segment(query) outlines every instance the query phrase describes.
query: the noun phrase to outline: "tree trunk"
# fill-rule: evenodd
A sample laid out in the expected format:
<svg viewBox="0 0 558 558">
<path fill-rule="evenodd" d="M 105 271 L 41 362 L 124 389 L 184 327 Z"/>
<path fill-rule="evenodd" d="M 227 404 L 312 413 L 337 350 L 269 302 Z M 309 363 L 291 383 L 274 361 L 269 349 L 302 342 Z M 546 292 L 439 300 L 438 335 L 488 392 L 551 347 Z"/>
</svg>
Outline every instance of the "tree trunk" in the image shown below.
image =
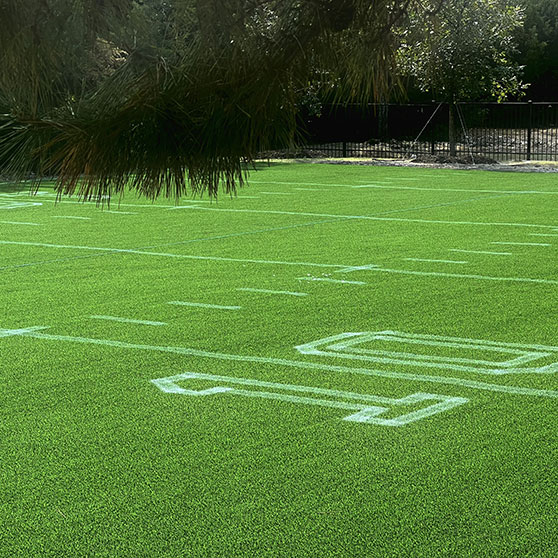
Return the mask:
<svg viewBox="0 0 558 558">
<path fill-rule="evenodd" d="M 450 157 L 456 157 L 457 153 L 456 137 L 455 120 L 455 103 L 449 103 L 449 114 L 448 125 L 449 147 L 449 153 Z"/>
</svg>

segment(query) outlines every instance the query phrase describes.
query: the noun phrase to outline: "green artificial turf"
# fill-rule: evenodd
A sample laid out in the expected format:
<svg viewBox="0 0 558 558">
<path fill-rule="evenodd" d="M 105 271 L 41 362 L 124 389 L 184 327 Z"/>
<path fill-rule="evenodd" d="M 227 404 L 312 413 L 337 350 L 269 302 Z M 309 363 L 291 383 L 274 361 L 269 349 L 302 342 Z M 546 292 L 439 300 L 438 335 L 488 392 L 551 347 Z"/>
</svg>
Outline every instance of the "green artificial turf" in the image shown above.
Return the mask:
<svg viewBox="0 0 558 558">
<path fill-rule="evenodd" d="M 558 447 L 557 422 L 558 382 L 552 364 L 558 362 L 556 320 L 558 301 L 558 175 L 309 164 L 262 164 L 236 198 L 182 200 L 180 209 L 167 200 L 151 204 L 130 194 L 108 211 L 67 198 L 57 204 L 48 184 L 33 198 L 5 184 L 0 186 L 0 395 L 0 556 L 4 557 L 419 557 L 555 557 L 558 553 Z M 385 423 L 341 420 L 357 412 L 330 405 L 350 397 L 311 388 L 350 392 L 383 399 Z M 433 404 L 419 401 L 404 408 L 390 402 L 420 392 L 467 402 L 398 427 L 389 421 Z M 409 334 L 398 340 L 386 332 L 331 354 L 333 340 L 317 347 L 325 354 L 306 354 L 295 347 L 340 334 L 389 331 Z M 232 385 L 237 391 L 203 395 L 163 392 L 152 380 L 190 372 L 205 375 L 175 382 L 180 390 L 202 390 Z M 534 353 L 533 360 L 505 370 L 498 363 Z M 242 378 L 260 383 L 233 385 L 210 376 Z M 267 383 L 306 386 L 305 392 Z M 439 336 L 481 341 L 450 341 Z"/>
</svg>

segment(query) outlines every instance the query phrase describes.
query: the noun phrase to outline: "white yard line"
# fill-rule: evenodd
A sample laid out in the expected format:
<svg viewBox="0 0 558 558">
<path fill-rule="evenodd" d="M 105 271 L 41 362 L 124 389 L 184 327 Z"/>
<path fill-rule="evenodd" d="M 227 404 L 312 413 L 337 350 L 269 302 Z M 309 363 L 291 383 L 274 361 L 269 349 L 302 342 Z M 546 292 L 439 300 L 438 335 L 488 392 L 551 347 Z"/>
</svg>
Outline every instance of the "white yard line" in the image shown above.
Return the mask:
<svg viewBox="0 0 558 558">
<path fill-rule="evenodd" d="M 525 246 L 534 246 L 549 247 L 553 245 L 549 243 L 543 243 L 521 242 L 514 242 L 498 241 L 494 241 L 489 243 L 499 245 L 504 245 Z"/>
<path fill-rule="evenodd" d="M 209 256 L 203 256 L 157 252 L 133 249 L 128 249 L 101 247 L 95 247 L 79 245 L 65 245 L 33 242 L 0 240 L 0 244 L 43 247 L 61 249 L 70 249 L 92 251 L 131 254 L 159 257 L 167 257 L 181 259 L 234 262 L 274 265 L 303 266 L 325 268 L 345 268 L 349 266 L 341 264 L 331 264 L 311 262 L 278 261 L 276 260 L 263 260 Z"/>
<path fill-rule="evenodd" d="M 289 291 L 273 290 L 266 289 L 250 288 L 238 288 L 235 290 L 239 291 L 252 292 L 257 293 L 278 294 L 296 296 L 300 297 L 304 296 L 308 296 L 308 293 L 296 292 Z"/>
<path fill-rule="evenodd" d="M 239 306 L 233 306 L 219 305 L 203 303 L 183 301 L 171 301 L 167 304 L 179 306 L 196 307 L 212 309 L 231 310 L 239 310 L 243 307 Z"/>
<path fill-rule="evenodd" d="M 154 321 L 142 320 L 125 318 L 113 316 L 99 315 L 91 315 L 90 318 L 95 319 L 112 321 L 126 323 L 138 324 L 156 326 L 163 326 L 168 324 L 166 322 Z"/>
<path fill-rule="evenodd" d="M 37 226 L 41 226 L 43 225 L 39 223 L 29 222 L 9 221 L 0 221 L 1 224 L 21 225 Z"/>
<path fill-rule="evenodd" d="M 361 285 L 365 285 L 367 282 L 360 281 L 340 280 L 328 278 L 316 277 L 312 277 L 308 276 L 306 277 L 297 277 L 296 280 L 313 281 L 326 282 L 333 283 L 348 284 Z"/>
<path fill-rule="evenodd" d="M 407 261 L 424 262 L 439 263 L 460 264 L 467 264 L 470 262 L 464 261 L 447 260 L 441 259 L 434 259 L 414 258 L 405 258 L 403 259 Z"/>
<path fill-rule="evenodd" d="M 52 216 L 52 218 L 73 219 L 76 220 L 91 220 L 91 217 L 72 216 Z"/>
<path fill-rule="evenodd" d="M 548 237 L 558 237 L 558 233 L 527 233 L 531 236 Z"/>
<path fill-rule="evenodd" d="M 490 383 L 462 378 L 408 373 L 366 368 L 356 368 L 315 362 L 291 360 L 279 358 L 243 355 L 204 351 L 192 348 L 138 344 L 114 340 L 56 335 L 42 333 L 37 330 L 45 328 L 38 327 L 13 330 L 0 330 L 0 337 L 19 335 L 38 339 L 104 346 L 108 346 L 123 349 L 180 354 L 185 356 L 215 359 L 227 361 L 246 362 L 261 364 L 270 364 L 282 367 L 288 367 L 355 374 L 376 377 L 458 386 L 478 390 L 503 393 L 509 395 L 517 395 L 554 398 L 558 398 L 558 391 Z"/>
<path fill-rule="evenodd" d="M 501 255 L 510 256 L 514 253 L 506 252 L 484 251 L 478 250 L 456 249 L 450 249 L 448 250 L 452 252 L 463 253 L 475 254 L 490 255 Z"/>
</svg>

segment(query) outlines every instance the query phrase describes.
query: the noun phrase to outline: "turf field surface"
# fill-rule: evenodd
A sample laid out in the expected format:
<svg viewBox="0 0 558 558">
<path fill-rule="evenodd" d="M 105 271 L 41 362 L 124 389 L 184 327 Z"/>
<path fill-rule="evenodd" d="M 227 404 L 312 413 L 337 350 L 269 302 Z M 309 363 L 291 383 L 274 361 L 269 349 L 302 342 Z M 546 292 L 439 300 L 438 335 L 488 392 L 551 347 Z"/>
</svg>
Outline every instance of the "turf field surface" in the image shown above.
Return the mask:
<svg viewBox="0 0 558 558">
<path fill-rule="evenodd" d="M 558 344 L 556 314 L 558 299 L 558 179 L 556 175 L 307 164 L 260 166 L 236 198 L 148 202 L 130 195 L 104 209 L 67 198 L 56 204 L 52 188 L 45 184 L 35 198 L 0 185 L 1 377 L 0 556 L 213 557 L 556 556 L 558 549 L 557 464 Z"/>
</svg>

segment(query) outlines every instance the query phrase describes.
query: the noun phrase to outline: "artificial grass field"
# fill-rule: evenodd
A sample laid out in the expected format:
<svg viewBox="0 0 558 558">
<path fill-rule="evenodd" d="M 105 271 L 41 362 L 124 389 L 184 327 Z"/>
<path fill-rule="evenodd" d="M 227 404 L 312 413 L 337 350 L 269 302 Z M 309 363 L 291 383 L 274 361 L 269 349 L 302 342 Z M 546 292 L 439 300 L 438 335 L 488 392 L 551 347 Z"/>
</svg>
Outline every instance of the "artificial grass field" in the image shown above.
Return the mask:
<svg viewBox="0 0 558 558">
<path fill-rule="evenodd" d="M 153 205 L 130 194 L 108 211 L 67 199 L 57 204 L 48 185 L 35 198 L 0 185 L 1 383 L 0 434 L 0 556 L 11 557 L 479 557 L 555 557 L 558 552 L 557 460 L 558 336 L 558 175 L 309 164 L 261 165 L 237 198 L 183 200 L 181 210 L 165 199 Z M 370 420 L 345 420 L 363 395 L 367 406 L 387 409 Z M 314 341 L 360 332 L 389 332 L 345 338 L 356 344 L 334 348 L 344 340 Z M 401 406 L 400 400 L 418 392 L 441 397 Z M 151 380 L 191 373 L 206 374 L 167 382 L 167 392 Z M 431 416 L 422 411 L 441 400 L 456 403 Z M 398 425 L 397 418 L 408 413 L 419 419 Z M 226 384 L 229 377 L 247 379 L 246 384 Z M 209 390 L 204 396 L 179 390 Z"/>
</svg>

